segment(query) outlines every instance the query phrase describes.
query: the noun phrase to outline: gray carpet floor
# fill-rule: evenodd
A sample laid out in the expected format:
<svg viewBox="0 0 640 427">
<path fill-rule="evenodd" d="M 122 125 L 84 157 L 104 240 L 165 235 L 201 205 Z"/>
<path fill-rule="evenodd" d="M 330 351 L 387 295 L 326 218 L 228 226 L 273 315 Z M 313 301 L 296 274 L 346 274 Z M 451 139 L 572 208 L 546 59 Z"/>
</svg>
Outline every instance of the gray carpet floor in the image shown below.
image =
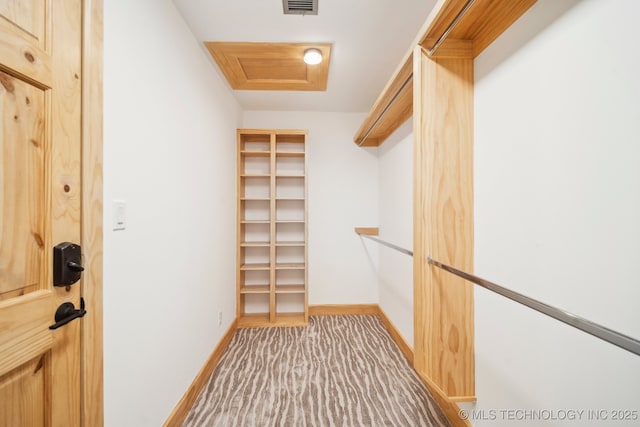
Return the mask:
<svg viewBox="0 0 640 427">
<path fill-rule="evenodd" d="M 309 327 L 239 329 L 205 387 L 184 422 L 184 427 L 219 426 L 449 426 L 445 417 L 415 372 L 392 340 L 378 317 L 372 315 L 311 317 Z"/>
</svg>

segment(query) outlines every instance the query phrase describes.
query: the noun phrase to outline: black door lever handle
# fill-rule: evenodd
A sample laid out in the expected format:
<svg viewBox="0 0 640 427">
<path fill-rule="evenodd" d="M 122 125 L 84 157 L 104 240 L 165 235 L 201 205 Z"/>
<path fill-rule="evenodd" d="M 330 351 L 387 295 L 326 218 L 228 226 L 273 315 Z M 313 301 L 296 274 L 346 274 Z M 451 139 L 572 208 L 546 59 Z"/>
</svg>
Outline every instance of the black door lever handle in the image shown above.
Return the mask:
<svg viewBox="0 0 640 427">
<path fill-rule="evenodd" d="M 56 322 L 48 328 L 53 330 L 65 325 L 77 318 L 83 317 L 86 313 L 85 306 L 83 297 L 80 300 L 80 309 L 76 309 L 72 302 L 66 302 L 60 305 L 56 311 L 54 318 Z"/>
</svg>

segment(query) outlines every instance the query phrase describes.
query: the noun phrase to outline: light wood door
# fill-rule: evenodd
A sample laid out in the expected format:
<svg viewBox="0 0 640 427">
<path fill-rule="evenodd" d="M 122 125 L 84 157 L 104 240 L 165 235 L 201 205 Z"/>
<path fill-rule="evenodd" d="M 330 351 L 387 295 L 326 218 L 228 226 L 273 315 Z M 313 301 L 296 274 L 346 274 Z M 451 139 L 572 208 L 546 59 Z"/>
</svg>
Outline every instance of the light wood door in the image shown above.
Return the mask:
<svg viewBox="0 0 640 427">
<path fill-rule="evenodd" d="M 80 282 L 68 287 L 53 287 L 52 282 L 52 247 L 64 241 L 79 243 L 81 238 L 81 114 L 82 0 L 0 0 L 0 426 L 78 426 L 80 422 L 80 318 L 56 330 L 48 329 L 54 322 L 54 312 L 64 302 L 72 302 L 78 309 L 80 302 Z"/>
</svg>

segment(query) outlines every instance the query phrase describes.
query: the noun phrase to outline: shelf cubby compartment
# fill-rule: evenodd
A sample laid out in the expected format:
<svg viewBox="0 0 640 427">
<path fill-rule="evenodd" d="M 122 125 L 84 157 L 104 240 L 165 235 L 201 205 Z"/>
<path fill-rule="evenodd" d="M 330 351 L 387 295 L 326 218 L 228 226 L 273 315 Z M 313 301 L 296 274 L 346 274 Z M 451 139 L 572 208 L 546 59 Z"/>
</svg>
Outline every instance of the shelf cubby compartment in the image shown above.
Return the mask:
<svg viewBox="0 0 640 427">
<path fill-rule="evenodd" d="M 243 177 L 240 194 L 240 200 L 269 200 L 271 192 L 270 177 Z"/>
<path fill-rule="evenodd" d="M 305 279 L 306 275 L 304 270 L 299 269 L 297 270 L 276 270 L 275 280 L 276 282 L 275 288 L 277 293 L 306 293 Z"/>
<path fill-rule="evenodd" d="M 280 322 L 293 325 L 305 325 L 307 321 L 306 305 L 306 295 L 302 293 L 280 293 L 276 295 L 276 324 L 280 323 Z"/>
<path fill-rule="evenodd" d="M 266 199 L 267 200 L 245 199 L 241 199 L 240 214 L 241 221 L 270 221 L 270 200 Z"/>
<path fill-rule="evenodd" d="M 270 270 L 249 270 L 247 271 L 242 271 L 241 274 L 242 283 L 243 287 L 253 287 L 251 286 L 266 287 L 268 290 L 270 283 Z"/>
<path fill-rule="evenodd" d="M 240 169 L 241 173 L 241 176 L 249 176 L 258 175 L 269 176 L 271 167 L 270 152 L 259 152 L 260 154 L 249 152 L 245 152 L 245 153 L 241 160 L 242 165 Z"/>
<path fill-rule="evenodd" d="M 304 178 L 296 177 L 285 178 L 277 177 L 276 180 L 276 199 L 291 199 L 304 200 L 305 191 L 305 187 Z"/>
<path fill-rule="evenodd" d="M 270 245 L 270 220 L 263 221 L 259 220 L 241 220 L 240 225 L 239 243 L 247 245 L 258 244 L 263 244 Z"/>
<path fill-rule="evenodd" d="M 250 293 L 246 294 L 243 294 L 244 303 L 244 307 L 243 314 L 248 315 L 254 315 L 259 314 L 266 315 L 268 319 L 269 311 L 269 307 L 270 295 L 267 293 L 264 294 L 260 293 Z"/>
<path fill-rule="evenodd" d="M 281 199 L 276 199 L 276 209 L 275 213 L 276 217 L 276 221 L 305 221 L 305 203 L 304 199 L 286 198 Z"/>
<path fill-rule="evenodd" d="M 276 231 L 275 240 L 277 245 L 280 242 L 296 242 L 305 243 L 305 222 L 298 220 L 283 220 L 281 221 L 276 221 Z"/>
<path fill-rule="evenodd" d="M 277 177 L 283 176 L 298 175 L 305 175 L 305 166 L 306 164 L 304 156 L 283 155 L 280 153 L 276 153 L 276 170 L 275 172 Z"/>
<path fill-rule="evenodd" d="M 279 245 L 281 246 L 276 246 L 276 266 L 283 264 L 304 264 L 305 260 L 305 247 L 301 245 L 299 246 L 283 246 Z"/>
<path fill-rule="evenodd" d="M 264 152 L 268 156 L 271 150 L 271 135 L 268 133 L 246 133 L 238 135 L 239 145 L 239 151 L 241 155 L 262 155 Z"/>
<path fill-rule="evenodd" d="M 261 265 L 265 264 L 268 266 L 270 262 L 270 248 L 266 246 L 250 246 L 241 248 L 241 255 L 242 265 Z"/>
<path fill-rule="evenodd" d="M 276 136 L 276 154 L 279 156 L 299 156 L 303 157 L 305 154 L 305 134 L 280 134 Z"/>
</svg>

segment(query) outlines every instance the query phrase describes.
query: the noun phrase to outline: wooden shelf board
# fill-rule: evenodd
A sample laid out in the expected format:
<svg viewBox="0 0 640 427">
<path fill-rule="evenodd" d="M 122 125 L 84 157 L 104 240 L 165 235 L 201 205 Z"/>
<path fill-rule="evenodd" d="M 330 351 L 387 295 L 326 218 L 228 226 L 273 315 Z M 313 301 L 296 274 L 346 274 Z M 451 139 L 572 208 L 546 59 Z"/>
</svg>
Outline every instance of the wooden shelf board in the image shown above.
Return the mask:
<svg viewBox="0 0 640 427">
<path fill-rule="evenodd" d="M 240 293 L 243 294 L 269 294 L 270 292 L 270 285 L 245 285 L 240 288 Z"/>
<path fill-rule="evenodd" d="M 276 270 L 304 270 L 305 268 L 305 264 L 303 263 L 278 263 L 274 266 Z"/>
<path fill-rule="evenodd" d="M 271 153 L 270 151 L 261 151 L 243 150 L 240 152 L 242 156 L 249 157 L 253 156 L 256 157 L 268 157 L 272 154 Z"/>
<path fill-rule="evenodd" d="M 302 174 L 276 174 L 276 178 L 293 178 L 304 179 L 306 175 Z"/>
<path fill-rule="evenodd" d="M 270 224 L 270 221 L 268 220 L 241 220 L 241 224 Z"/>
<path fill-rule="evenodd" d="M 309 321 L 305 320 L 305 315 L 304 311 L 299 313 L 276 313 L 275 326 L 307 326 Z"/>
<path fill-rule="evenodd" d="M 243 314 L 238 317 L 238 327 L 243 328 L 259 327 L 264 326 L 269 324 L 269 313 L 252 313 L 250 314 Z"/>
<path fill-rule="evenodd" d="M 275 289 L 276 294 L 303 294 L 307 291 L 305 285 L 276 285 L 276 291 Z"/>
<path fill-rule="evenodd" d="M 242 264 L 240 268 L 241 271 L 262 270 L 270 270 L 270 264 L 266 263 L 258 263 L 254 264 Z"/>
<path fill-rule="evenodd" d="M 378 236 L 379 234 L 379 228 L 377 227 L 355 227 L 355 232 L 358 234 L 362 234 L 374 236 Z"/>
<path fill-rule="evenodd" d="M 278 197 L 277 196 L 276 201 L 303 201 L 306 199 L 302 198 L 286 197 Z"/>
<path fill-rule="evenodd" d="M 285 151 L 276 151 L 276 156 L 279 157 L 303 157 L 305 156 L 305 152 Z"/>
<path fill-rule="evenodd" d="M 242 247 L 268 247 L 270 246 L 270 242 L 241 242 L 240 245 Z"/>
<path fill-rule="evenodd" d="M 272 176 L 269 174 L 241 174 L 240 176 L 243 178 L 269 178 Z"/>
<path fill-rule="evenodd" d="M 306 222 L 303 220 L 276 220 L 276 223 L 279 224 L 303 224 Z"/>
<path fill-rule="evenodd" d="M 272 199 L 268 198 L 267 198 L 249 197 L 241 197 L 240 200 L 243 201 L 269 201 Z"/>
<path fill-rule="evenodd" d="M 290 134 L 280 133 L 276 136 L 276 144 L 283 143 L 304 143 L 308 131 L 300 130 L 298 131 L 294 131 Z"/>
<path fill-rule="evenodd" d="M 241 328 L 266 327 L 282 327 L 303 326 L 307 326 L 308 323 L 305 319 L 305 314 L 301 312 L 301 313 L 277 313 L 274 323 L 269 321 L 269 314 L 264 313 L 250 314 L 244 314 L 238 317 L 238 327 Z"/>
<path fill-rule="evenodd" d="M 305 246 L 305 242 L 289 241 L 279 241 L 281 242 L 276 242 L 276 246 L 287 247 L 303 247 Z"/>
</svg>

